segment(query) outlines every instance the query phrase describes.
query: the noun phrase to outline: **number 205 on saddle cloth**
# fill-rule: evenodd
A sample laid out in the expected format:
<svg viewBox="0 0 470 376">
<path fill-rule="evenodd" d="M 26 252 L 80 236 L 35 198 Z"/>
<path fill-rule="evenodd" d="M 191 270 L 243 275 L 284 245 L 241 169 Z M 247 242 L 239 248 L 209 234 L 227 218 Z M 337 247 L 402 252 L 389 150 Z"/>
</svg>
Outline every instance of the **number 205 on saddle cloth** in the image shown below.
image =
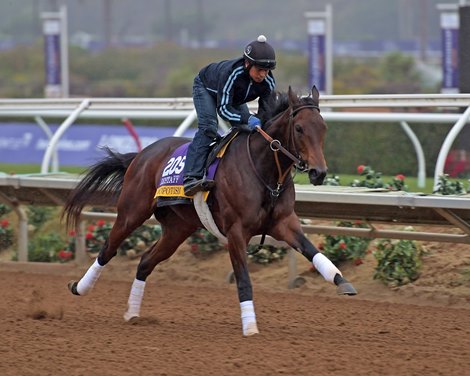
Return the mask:
<svg viewBox="0 0 470 376">
<path fill-rule="evenodd" d="M 186 203 L 191 203 L 191 197 L 184 194 L 183 183 L 183 172 L 189 143 L 186 143 L 177 148 L 167 163 L 164 169 L 155 194 L 154 198 L 157 198 L 157 207 Z M 219 163 L 229 143 L 227 143 L 218 152 L 215 158 L 210 165 L 207 171 L 207 178 L 213 180 L 215 176 Z M 206 200 L 209 195 L 210 191 L 204 192 L 204 200 Z"/>
</svg>

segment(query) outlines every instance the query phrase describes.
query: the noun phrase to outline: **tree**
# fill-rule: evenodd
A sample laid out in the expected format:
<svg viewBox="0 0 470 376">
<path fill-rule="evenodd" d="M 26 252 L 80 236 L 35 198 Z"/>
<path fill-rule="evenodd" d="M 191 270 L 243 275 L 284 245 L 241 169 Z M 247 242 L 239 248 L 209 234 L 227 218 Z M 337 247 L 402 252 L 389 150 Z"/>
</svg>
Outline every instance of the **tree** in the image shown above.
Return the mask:
<svg viewBox="0 0 470 376">
<path fill-rule="evenodd" d="M 377 87 L 376 93 L 417 93 L 421 91 L 421 86 L 422 78 L 416 67 L 415 61 L 413 57 L 399 52 L 395 52 L 386 55 L 380 62 L 378 68 L 378 72 L 385 82 L 383 86 Z"/>
</svg>

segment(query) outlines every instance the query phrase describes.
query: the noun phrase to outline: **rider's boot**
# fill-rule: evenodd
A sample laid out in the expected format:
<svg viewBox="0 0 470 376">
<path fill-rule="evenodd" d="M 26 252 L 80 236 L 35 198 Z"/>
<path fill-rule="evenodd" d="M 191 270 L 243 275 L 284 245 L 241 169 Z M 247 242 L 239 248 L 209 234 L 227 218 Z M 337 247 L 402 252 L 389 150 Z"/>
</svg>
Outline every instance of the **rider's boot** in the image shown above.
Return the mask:
<svg viewBox="0 0 470 376">
<path fill-rule="evenodd" d="M 200 191 L 208 191 L 213 188 L 215 184 L 214 180 L 207 179 L 205 176 L 201 178 L 192 176 L 186 176 L 183 181 L 184 194 L 187 196 L 193 196 Z"/>
</svg>

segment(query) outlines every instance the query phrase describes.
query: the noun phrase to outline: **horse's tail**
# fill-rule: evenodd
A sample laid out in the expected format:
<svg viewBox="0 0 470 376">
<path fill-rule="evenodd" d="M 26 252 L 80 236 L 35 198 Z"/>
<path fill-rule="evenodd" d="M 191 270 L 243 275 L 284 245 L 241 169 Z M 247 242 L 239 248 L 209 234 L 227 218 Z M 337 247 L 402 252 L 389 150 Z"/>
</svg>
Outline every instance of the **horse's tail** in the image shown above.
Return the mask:
<svg viewBox="0 0 470 376">
<path fill-rule="evenodd" d="M 125 174 L 130 164 L 138 153 L 130 153 L 122 154 L 115 152 L 108 148 L 104 148 L 108 155 L 102 160 L 93 165 L 87 170 L 85 175 L 76 187 L 70 193 L 65 204 L 62 214 L 62 218 L 66 217 L 66 228 L 73 228 L 78 224 L 80 215 L 85 205 L 89 204 L 91 201 L 95 201 L 97 197 L 103 197 L 109 199 L 118 197 L 121 191 Z"/>
</svg>

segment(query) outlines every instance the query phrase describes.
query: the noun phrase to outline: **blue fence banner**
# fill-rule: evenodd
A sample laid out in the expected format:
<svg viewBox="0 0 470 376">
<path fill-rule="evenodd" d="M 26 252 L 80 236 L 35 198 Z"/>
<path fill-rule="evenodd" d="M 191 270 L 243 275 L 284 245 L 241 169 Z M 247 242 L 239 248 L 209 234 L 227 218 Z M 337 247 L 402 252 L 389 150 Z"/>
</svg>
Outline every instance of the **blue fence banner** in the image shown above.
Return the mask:
<svg viewBox="0 0 470 376">
<path fill-rule="evenodd" d="M 310 87 L 315 85 L 321 93 L 326 93 L 326 36 L 325 38 L 326 22 L 324 19 L 312 19 L 308 21 L 308 45 L 309 65 L 308 63 L 309 71 L 309 81 Z"/>
<path fill-rule="evenodd" d="M 443 76 L 442 83 L 442 87 L 441 91 L 444 93 L 459 93 L 459 68 L 458 64 L 459 46 L 459 16 L 457 12 L 443 12 L 441 16 L 442 54 L 442 72 Z"/>
<path fill-rule="evenodd" d="M 123 125 L 117 125 L 75 124 L 66 131 L 58 144 L 58 152 L 60 165 L 71 166 L 89 166 L 105 156 L 103 147 L 108 147 L 113 150 L 121 153 L 138 152 L 138 147 L 135 139 Z M 0 163 L 23 164 L 41 164 L 46 149 L 49 143 L 48 138 L 38 125 L 27 123 L 0 123 Z M 143 147 L 147 146 L 161 138 L 172 136 L 175 131 L 174 127 L 141 127 L 135 127 L 136 132 Z M 193 137 L 196 129 L 188 129 L 184 136 L 189 138 Z M 50 127 L 53 132 L 57 129 L 57 125 Z"/>
<path fill-rule="evenodd" d="M 45 19 L 43 24 L 44 44 L 45 80 L 46 87 L 45 89 L 47 97 L 61 97 L 61 85 L 62 83 L 61 70 L 60 21 L 59 19 Z"/>
</svg>

